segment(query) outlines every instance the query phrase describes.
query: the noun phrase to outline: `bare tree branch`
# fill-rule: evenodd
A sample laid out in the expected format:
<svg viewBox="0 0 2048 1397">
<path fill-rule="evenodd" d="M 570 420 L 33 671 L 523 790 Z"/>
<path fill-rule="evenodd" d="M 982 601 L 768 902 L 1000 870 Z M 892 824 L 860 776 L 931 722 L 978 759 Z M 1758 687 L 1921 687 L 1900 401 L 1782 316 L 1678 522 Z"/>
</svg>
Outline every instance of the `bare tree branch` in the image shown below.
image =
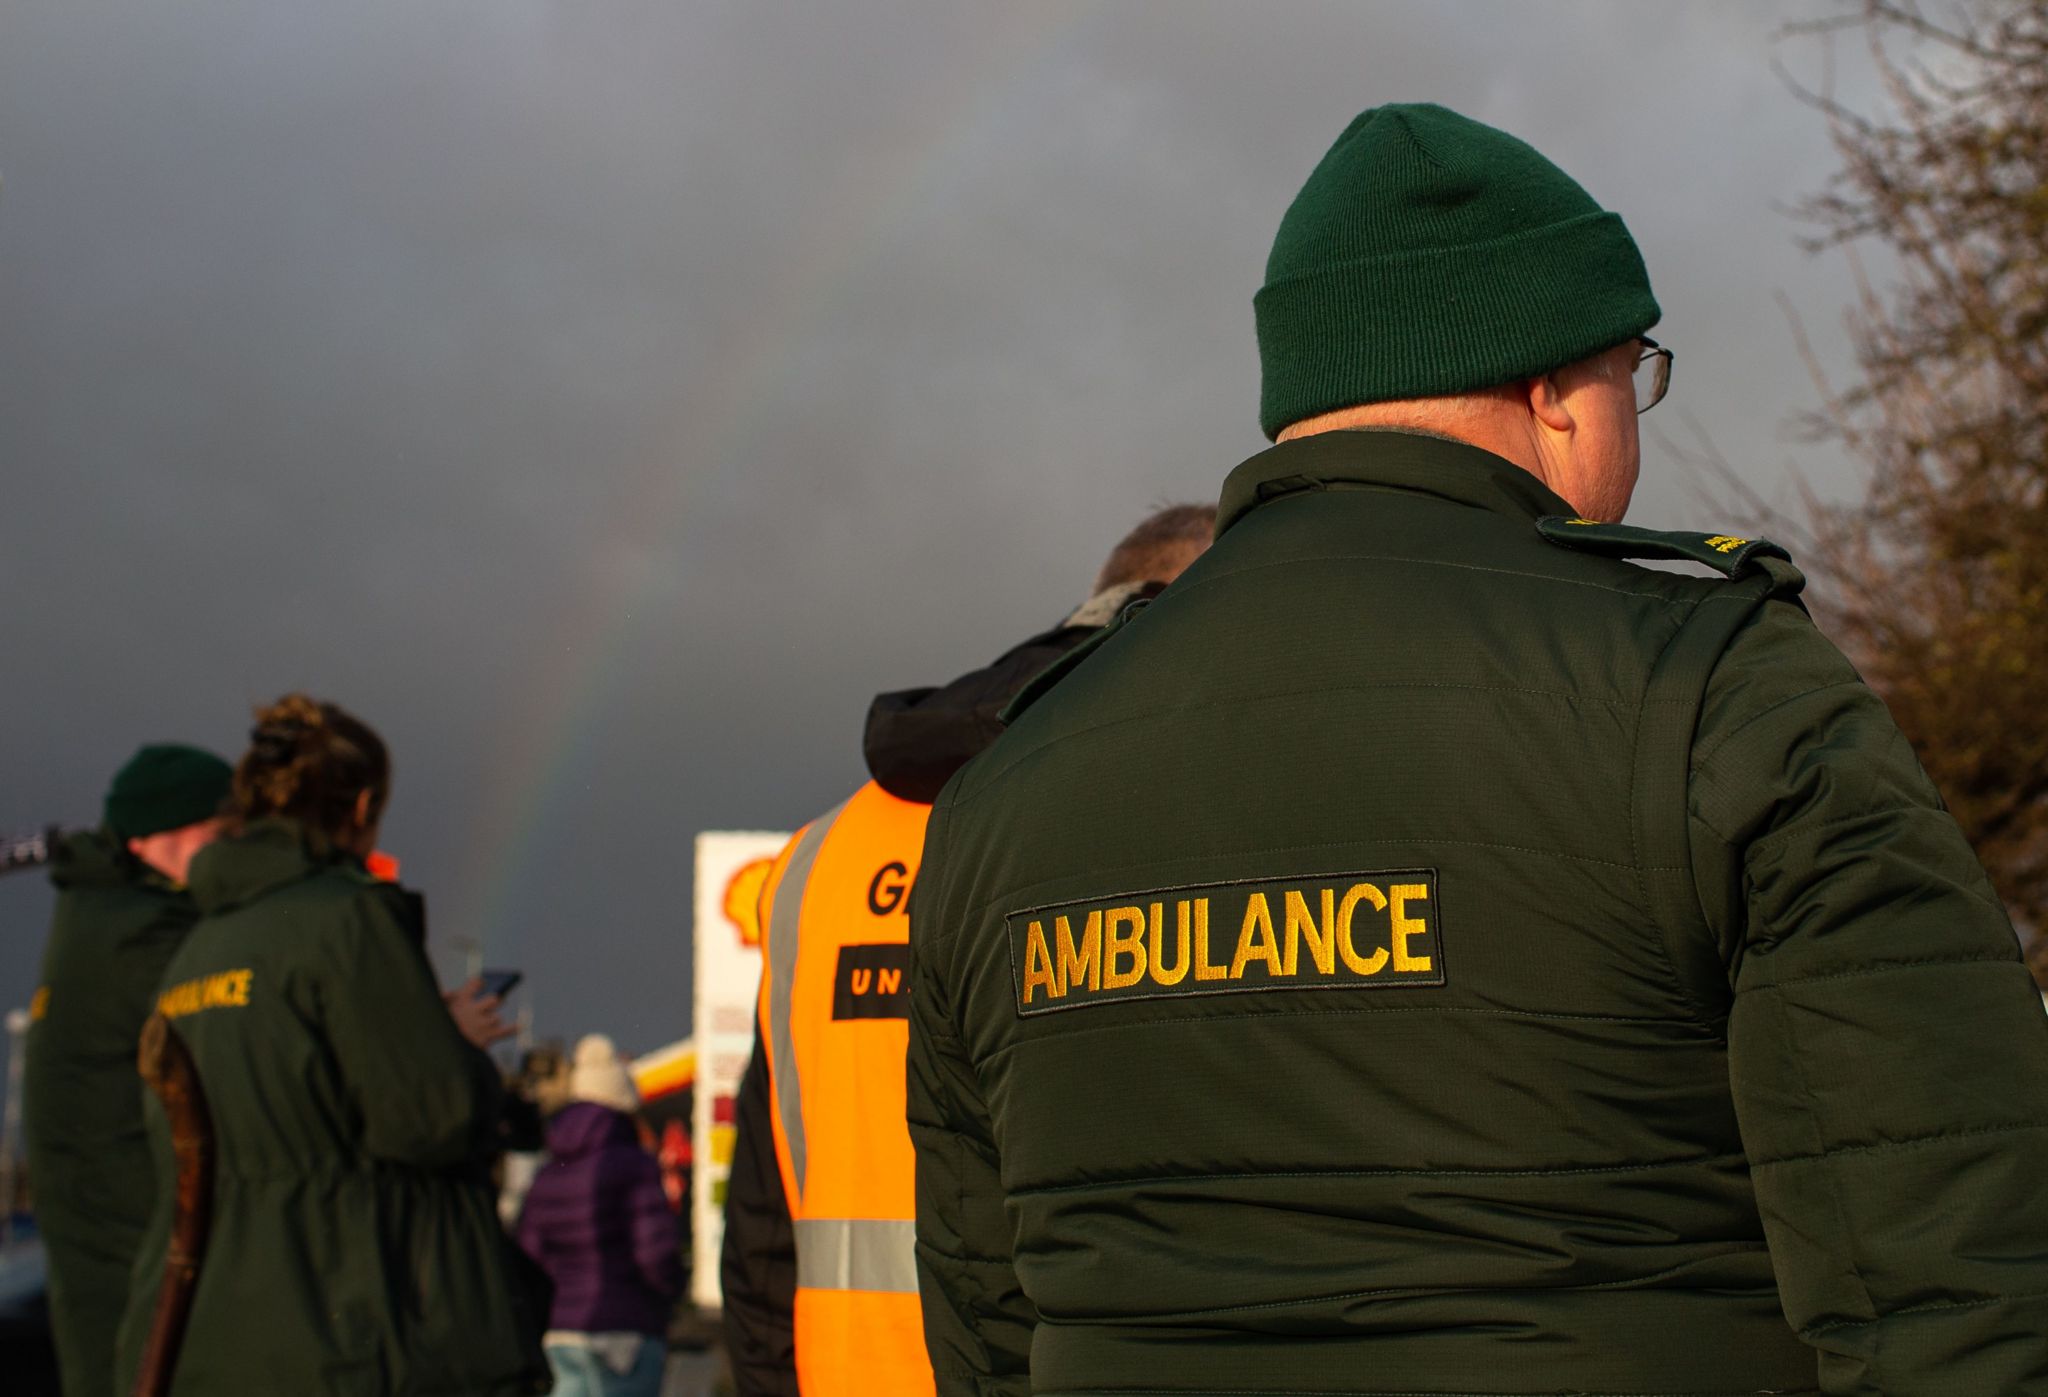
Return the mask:
<svg viewBox="0 0 2048 1397">
<path fill-rule="evenodd" d="M 1821 501 L 1799 481 L 1812 570 L 1827 580 L 1827 621 L 1906 730 L 2021 927 L 2048 932 L 2048 601 L 2048 313 L 2048 0 L 1971 0 L 1938 22 L 1911 0 L 1859 0 L 1838 13 L 1783 27 L 1781 40 L 1821 45 L 1823 83 L 1817 92 L 1777 69 L 1794 97 L 1823 115 L 1840 161 L 1836 175 L 1794 212 L 1814 230 L 1805 244 L 1846 257 L 1856 291 L 1845 318 L 1858 366 L 1852 382 L 1830 382 L 1788 297 L 1777 297 L 1820 404 L 1801 420 L 1806 433 L 1837 441 L 1869 470 L 1866 495 L 1848 506 Z M 1849 32 L 1860 36 L 1883 95 L 1880 111 L 1855 111 L 1834 96 L 1834 42 Z M 1885 253 L 1886 284 L 1879 284 L 1864 249 Z M 2048 936 L 2031 962 L 2048 985 Z"/>
</svg>

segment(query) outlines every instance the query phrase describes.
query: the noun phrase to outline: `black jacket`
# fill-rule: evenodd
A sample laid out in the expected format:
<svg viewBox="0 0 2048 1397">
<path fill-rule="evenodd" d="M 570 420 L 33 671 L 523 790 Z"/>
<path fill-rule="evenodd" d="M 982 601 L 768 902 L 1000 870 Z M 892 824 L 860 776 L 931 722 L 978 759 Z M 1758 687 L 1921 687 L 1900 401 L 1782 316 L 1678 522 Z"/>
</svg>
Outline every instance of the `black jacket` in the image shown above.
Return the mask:
<svg viewBox="0 0 2048 1397">
<path fill-rule="evenodd" d="M 1099 624 L 1081 624 L 1077 618 L 1101 615 L 1106 623 L 1121 606 L 1103 605 L 1098 597 L 1059 626 L 1023 642 L 986 667 L 961 676 L 945 686 L 911 689 L 878 695 L 870 706 L 864 736 L 864 756 L 872 779 L 897 798 L 929 805 L 953 774 L 997 739 L 1003 729 L 999 714 L 1028 682 L 1094 632 Z M 1105 595 L 1110 601 L 1124 604 L 1157 594 L 1159 587 L 1150 586 Z"/>
<path fill-rule="evenodd" d="M 728 1184 L 721 1266 L 724 1329 L 732 1374 L 739 1397 L 797 1397 L 793 1329 L 795 1251 L 789 1212 L 774 1153 L 768 1075 L 758 1039 L 736 1101 L 736 1145 Z M 1097 616 L 1105 620 L 1124 604 L 1160 590 L 1152 587 L 1099 596 L 1056 628 L 1028 639 L 988 665 L 943 685 L 879 694 L 868 712 L 864 741 L 865 761 L 875 782 L 900 799 L 928 804 L 957 770 L 994 741 L 1001 731 L 1000 710 L 1033 678 L 1095 631 Z"/>
</svg>

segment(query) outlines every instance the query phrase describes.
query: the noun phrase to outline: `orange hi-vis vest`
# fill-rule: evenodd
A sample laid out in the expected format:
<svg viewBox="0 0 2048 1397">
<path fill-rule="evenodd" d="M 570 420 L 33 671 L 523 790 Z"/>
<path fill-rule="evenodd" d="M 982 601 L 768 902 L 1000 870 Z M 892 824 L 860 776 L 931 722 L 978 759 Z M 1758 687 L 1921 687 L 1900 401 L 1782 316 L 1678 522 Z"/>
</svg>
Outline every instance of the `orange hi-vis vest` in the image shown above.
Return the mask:
<svg viewBox="0 0 2048 1397">
<path fill-rule="evenodd" d="M 762 893 L 763 967 L 759 1012 L 769 1071 L 774 1141 L 796 1243 L 794 1339 L 798 1384 L 805 1397 L 860 1397 L 932 1394 L 936 1388 L 923 1337 L 914 1249 L 914 1155 L 905 1120 L 908 1022 L 908 895 L 917 870 L 930 806 L 902 801 L 870 782 L 837 809 L 804 827 L 778 857 Z"/>
</svg>

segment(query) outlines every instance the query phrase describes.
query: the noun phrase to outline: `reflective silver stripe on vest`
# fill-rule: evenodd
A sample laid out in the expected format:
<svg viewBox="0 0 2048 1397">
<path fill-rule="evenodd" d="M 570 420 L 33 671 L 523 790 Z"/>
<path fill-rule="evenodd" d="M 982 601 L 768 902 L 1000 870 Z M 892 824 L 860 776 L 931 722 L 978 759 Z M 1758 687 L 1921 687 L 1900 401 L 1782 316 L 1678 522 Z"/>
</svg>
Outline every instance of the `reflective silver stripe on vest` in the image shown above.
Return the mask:
<svg viewBox="0 0 2048 1397">
<path fill-rule="evenodd" d="M 802 1219 L 793 1223 L 797 1260 L 796 1284 L 800 1289 L 918 1293 L 918 1280 L 914 1250 L 915 1223 L 905 1220 L 833 1219 Z"/>
<path fill-rule="evenodd" d="M 847 802 L 812 822 L 799 840 L 777 888 L 769 924 L 769 972 L 771 976 L 769 1007 L 772 1064 L 777 1110 L 789 1150 L 799 1198 L 805 1188 L 807 1156 L 799 1075 L 794 1051 L 791 1004 L 800 943 L 801 910 L 811 872 L 821 844 Z"/>
</svg>

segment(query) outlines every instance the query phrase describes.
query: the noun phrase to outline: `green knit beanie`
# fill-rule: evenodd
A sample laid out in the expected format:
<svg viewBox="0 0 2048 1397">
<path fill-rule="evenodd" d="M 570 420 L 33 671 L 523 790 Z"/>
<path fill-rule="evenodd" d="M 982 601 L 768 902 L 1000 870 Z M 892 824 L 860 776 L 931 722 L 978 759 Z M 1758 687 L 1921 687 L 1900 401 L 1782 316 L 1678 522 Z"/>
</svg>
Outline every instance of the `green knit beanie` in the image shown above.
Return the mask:
<svg viewBox="0 0 2048 1397">
<path fill-rule="evenodd" d="M 1640 254 L 1618 214 L 1604 211 L 1578 184 L 1525 142 L 1437 105 L 1402 103 L 1367 110 L 1353 121 L 1315 169 L 1282 220 L 1254 306 L 1262 367 L 1261 424 L 1270 439 L 1292 423 L 1340 408 L 1381 401 L 1467 392 L 1541 374 L 1641 335 L 1661 318 Z"/>
<path fill-rule="evenodd" d="M 116 774 L 104 800 L 103 816 L 106 826 L 123 839 L 144 837 L 198 822 L 220 814 L 231 787 L 232 768 L 224 759 L 203 750 L 178 744 L 144 745 Z"/>
</svg>

